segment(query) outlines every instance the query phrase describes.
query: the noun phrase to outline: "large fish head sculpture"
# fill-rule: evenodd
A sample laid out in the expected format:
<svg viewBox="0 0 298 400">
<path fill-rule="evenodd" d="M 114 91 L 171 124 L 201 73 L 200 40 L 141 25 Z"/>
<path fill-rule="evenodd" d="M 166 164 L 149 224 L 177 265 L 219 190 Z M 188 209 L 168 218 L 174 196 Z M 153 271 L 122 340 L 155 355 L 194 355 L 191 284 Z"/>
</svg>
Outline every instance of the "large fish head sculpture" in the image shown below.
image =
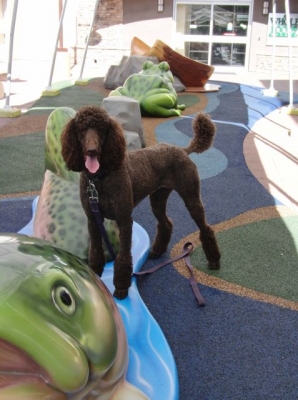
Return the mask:
<svg viewBox="0 0 298 400">
<path fill-rule="evenodd" d="M 144 394 L 125 380 L 128 361 L 128 351 L 125 331 L 120 314 L 112 296 L 104 284 L 88 267 L 82 260 L 48 242 L 18 234 L 12 235 L 1 234 L 0 239 L 0 400 L 20 399 L 24 400 L 107 399 L 147 399 Z"/>
</svg>

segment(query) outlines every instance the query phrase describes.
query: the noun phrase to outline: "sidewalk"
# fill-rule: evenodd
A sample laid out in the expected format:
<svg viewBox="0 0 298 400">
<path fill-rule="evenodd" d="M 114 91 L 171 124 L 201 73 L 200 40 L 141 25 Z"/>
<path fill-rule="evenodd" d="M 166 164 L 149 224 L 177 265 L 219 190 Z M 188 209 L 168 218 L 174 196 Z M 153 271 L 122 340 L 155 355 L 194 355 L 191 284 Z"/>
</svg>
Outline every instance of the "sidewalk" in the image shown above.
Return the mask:
<svg viewBox="0 0 298 400">
<path fill-rule="evenodd" d="M 269 192 L 276 198 L 291 209 L 298 212 L 298 116 L 285 114 L 286 106 L 281 109 L 275 110 L 257 122 L 245 139 L 244 144 L 244 153 L 247 164 L 252 173 L 266 189 Z M 214 73 L 211 79 L 222 81 L 240 83 L 269 89 L 271 84 L 271 74 L 242 73 L 236 74 L 226 74 Z M 290 89 L 288 75 L 288 73 L 279 74 L 278 79 L 273 81 L 273 88 L 281 92 L 285 92 L 289 93 Z M 298 80 L 293 80 L 293 93 L 298 95 Z M 294 107 L 298 108 L 298 104 L 294 103 Z"/>
<path fill-rule="evenodd" d="M 271 80 L 271 73 L 268 71 L 261 73 L 240 71 L 236 73 L 235 72 L 227 73 L 223 73 L 215 71 L 210 79 L 214 80 L 218 80 L 228 82 L 232 82 L 261 87 L 268 89 L 270 88 Z M 273 83 L 274 89 L 280 91 L 289 92 L 289 72 L 275 72 L 273 75 Z M 293 85 L 294 93 L 298 93 L 298 81 L 297 79 L 293 81 Z"/>
<path fill-rule="evenodd" d="M 43 91 L 49 86 L 51 66 L 51 61 L 35 61 L 31 63 L 28 61 L 15 61 L 12 66 L 11 77 L 11 83 L 9 104 L 11 107 L 21 109 L 22 112 L 26 112 L 33 102 L 40 98 Z M 81 67 L 77 66 L 69 71 L 67 70 L 57 70 L 55 67 L 51 83 L 52 86 L 56 82 L 71 80 L 75 80 L 79 78 Z M 2 81 L 2 84 L 6 90 L 7 84 L 6 77 L 7 65 L 3 63 L 0 63 L 0 86 Z M 95 68 L 91 69 L 86 68 L 83 77 L 87 78 L 99 76 Z M 4 107 L 5 100 L 0 97 L 0 108 Z"/>
</svg>

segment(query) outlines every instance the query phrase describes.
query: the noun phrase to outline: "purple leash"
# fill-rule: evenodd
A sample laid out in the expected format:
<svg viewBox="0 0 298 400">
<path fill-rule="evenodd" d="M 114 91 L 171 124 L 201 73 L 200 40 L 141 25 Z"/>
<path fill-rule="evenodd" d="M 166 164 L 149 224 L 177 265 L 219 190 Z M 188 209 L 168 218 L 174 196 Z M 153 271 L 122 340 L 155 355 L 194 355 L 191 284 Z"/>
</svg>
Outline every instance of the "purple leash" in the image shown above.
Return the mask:
<svg viewBox="0 0 298 400">
<path fill-rule="evenodd" d="M 108 250 L 113 260 L 115 260 L 116 256 L 116 255 L 111 244 L 109 239 L 103 222 L 104 220 L 100 212 L 99 206 L 98 193 L 96 189 L 94 184 L 89 179 L 89 185 L 87 189 L 87 193 L 89 193 L 89 202 L 97 223 L 98 227 L 105 242 Z"/>
<path fill-rule="evenodd" d="M 183 258 L 185 259 L 186 266 L 188 267 L 190 273 L 190 277 L 189 280 L 195 297 L 198 302 L 199 307 L 200 306 L 205 306 L 205 301 L 199 290 L 198 286 L 193 273 L 194 269 L 190 261 L 190 255 L 193 250 L 193 244 L 190 242 L 188 242 L 184 244 L 182 253 L 172 258 L 165 261 L 150 269 L 143 271 L 134 273 L 133 275 L 139 276 L 152 273 L 161 268 L 171 263 Z"/>
</svg>

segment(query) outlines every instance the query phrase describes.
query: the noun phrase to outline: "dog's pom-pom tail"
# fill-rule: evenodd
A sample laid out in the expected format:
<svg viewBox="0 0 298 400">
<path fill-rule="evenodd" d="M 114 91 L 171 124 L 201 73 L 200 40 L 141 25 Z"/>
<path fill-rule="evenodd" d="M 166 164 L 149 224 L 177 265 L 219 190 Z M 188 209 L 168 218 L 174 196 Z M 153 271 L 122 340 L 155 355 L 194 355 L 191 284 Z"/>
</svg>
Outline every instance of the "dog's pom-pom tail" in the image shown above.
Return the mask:
<svg viewBox="0 0 298 400">
<path fill-rule="evenodd" d="M 202 112 L 200 112 L 194 117 L 192 127 L 193 125 L 194 136 L 189 145 L 185 150 L 189 154 L 193 153 L 193 152 L 197 153 L 201 153 L 205 151 L 211 147 L 213 142 L 216 130 L 216 126 L 212 121 L 209 115 Z"/>
</svg>

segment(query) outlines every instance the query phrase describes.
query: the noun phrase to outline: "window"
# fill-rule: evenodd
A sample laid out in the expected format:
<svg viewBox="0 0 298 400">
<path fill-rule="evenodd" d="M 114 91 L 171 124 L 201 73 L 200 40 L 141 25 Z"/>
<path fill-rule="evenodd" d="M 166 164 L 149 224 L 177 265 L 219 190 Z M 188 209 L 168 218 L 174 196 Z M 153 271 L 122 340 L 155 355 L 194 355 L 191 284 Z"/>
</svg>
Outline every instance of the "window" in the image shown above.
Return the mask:
<svg viewBox="0 0 298 400">
<path fill-rule="evenodd" d="M 244 66 L 246 45 L 241 44 L 221 43 L 212 43 L 212 48 L 211 65 L 221 65 L 240 66 Z"/>
<path fill-rule="evenodd" d="M 247 34 L 248 18 L 249 6 L 220 6 L 214 5 L 213 22 L 213 35 L 236 36 L 246 36 Z"/>
<path fill-rule="evenodd" d="M 208 43 L 186 42 L 186 54 L 189 54 L 189 57 L 193 59 L 201 62 L 207 64 L 208 62 Z"/>
<path fill-rule="evenodd" d="M 180 30 L 177 31 L 184 34 L 197 35 L 209 35 L 210 33 L 211 9 L 211 5 L 185 5 L 177 4 L 177 26 L 179 20 Z"/>
<path fill-rule="evenodd" d="M 248 35 L 250 12 L 249 0 L 245 2 L 246 4 L 238 4 L 244 2 L 235 0 L 234 4 L 225 4 L 229 1 L 224 2 L 220 0 L 207 2 L 196 1 L 192 0 L 192 4 L 188 4 L 183 0 L 178 4 L 178 0 L 176 8 L 176 32 L 179 43 L 176 49 L 193 59 L 207 64 L 227 66 L 245 66 L 248 43 Z"/>
</svg>

